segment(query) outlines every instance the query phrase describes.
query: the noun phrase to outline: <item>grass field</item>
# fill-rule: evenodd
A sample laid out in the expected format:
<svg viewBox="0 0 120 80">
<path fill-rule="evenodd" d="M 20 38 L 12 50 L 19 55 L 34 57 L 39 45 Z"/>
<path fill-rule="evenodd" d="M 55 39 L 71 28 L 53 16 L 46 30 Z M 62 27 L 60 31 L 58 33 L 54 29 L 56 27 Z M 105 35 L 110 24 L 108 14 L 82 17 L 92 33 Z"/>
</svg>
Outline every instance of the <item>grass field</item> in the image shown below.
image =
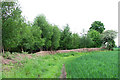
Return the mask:
<svg viewBox="0 0 120 80">
<path fill-rule="evenodd" d="M 97 52 L 97 53 L 95 52 L 90 54 L 84 55 L 80 57 L 76 58 L 66 62 L 66 64 L 65 62 L 66 66 L 67 78 L 117 78 L 118 76 L 118 51 L 109 51 L 105 52 Z"/>
<path fill-rule="evenodd" d="M 53 55 L 48 55 L 41 57 L 39 57 L 41 56 L 37 57 L 35 55 L 33 59 L 29 59 L 27 58 L 22 61 L 18 62 L 20 63 L 15 64 L 3 65 L 3 67 L 13 67 L 8 70 L 4 70 L 3 73 L 3 78 L 39 78 L 37 77 L 44 78 L 59 78 L 60 76 L 63 63 L 65 63 L 66 60 L 72 59 L 77 57 L 78 56 L 82 55 L 83 53 L 70 52 L 70 53 L 57 54 Z M 84 54 L 86 54 L 85 52 Z M 21 64 L 23 65 L 20 65 Z"/>
<path fill-rule="evenodd" d="M 34 58 L 30 59 L 27 58 L 21 61 L 20 61 L 16 64 L 3 65 L 4 69 L 6 66 L 8 69 L 9 70 L 4 70 L 2 76 L 4 78 L 59 78 L 61 73 L 62 65 L 65 63 L 66 70 L 67 74 L 67 78 L 106 78 L 114 78 L 118 76 L 117 74 L 118 70 L 118 55 L 117 51 L 104 51 L 98 52 L 99 51 L 95 52 L 88 52 L 82 53 L 74 52 L 51 55 L 48 55 L 41 57 L 40 56 L 38 57 L 33 54 Z"/>
</svg>

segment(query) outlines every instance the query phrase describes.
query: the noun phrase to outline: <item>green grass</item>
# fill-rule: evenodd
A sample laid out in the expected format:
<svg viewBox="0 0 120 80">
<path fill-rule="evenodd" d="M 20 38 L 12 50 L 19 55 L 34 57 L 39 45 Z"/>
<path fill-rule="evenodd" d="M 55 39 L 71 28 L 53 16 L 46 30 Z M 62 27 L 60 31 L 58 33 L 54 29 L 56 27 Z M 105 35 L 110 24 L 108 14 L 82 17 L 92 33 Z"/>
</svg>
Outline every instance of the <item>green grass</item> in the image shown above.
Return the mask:
<svg viewBox="0 0 120 80">
<path fill-rule="evenodd" d="M 114 51 L 120 51 L 120 48 L 113 48 Z"/>
<path fill-rule="evenodd" d="M 3 72 L 3 78 L 39 78 L 37 77 L 44 78 L 59 78 L 60 76 L 63 63 L 67 60 L 75 58 L 78 56 L 84 54 L 82 53 L 71 52 L 69 53 L 58 54 L 52 55 L 47 55 L 42 57 L 38 56 L 40 57 L 35 57 L 35 54 L 34 56 L 33 54 L 34 58 L 30 59 L 27 59 L 27 58 L 21 61 L 18 61 L 20 62 L 16 64 L 4 65 L 3 66 L 3 67 L 7 67 L 12 66 L 14 67 L 12 69 L 11 67 L 9 71 L 5 70 Z M 23 64 L 22 67 L 19 63 Z"/>
<path fill-rule="evenodd" d="M 31 59 L 25 58 L 21 61 L 20 61 L 16 64 L 3 65 L 4 69 L 6 67 L 10 69 L 8 70 L 4 70 L 2 74 L 2 77 L 5 78 L 59 78 L 61 74 L 62 65 L 65 63 L 67 73 L 67 77 L 70 78 L 106 78 L 104 77 L 109 78 L 115 77 L 114 78 L 118 76 L 117 74 L 118 70 L 117 68 L 118 68 L 117 60 L 118 58 L 117 51 L 99 51 L 101 52 L 95 51 L 97 52 L 86 52 L 82 53 L 74 52 L 65 53 L 52 55 L 41 56 L 37 57 L 34 53 L 33 56 L 34 58 Z M 21 63 L 22 65 L 18 64 Z"/>
<path fill-rule="evenodd" d="M 81 56 L 77 58 L 70 60 L 64 63 L 66 64 L 65 67 L 66 65 L 67 78 L 117 78 L 118 76 L 118 51 L 107 51 L 105 52 L 93 52 L 89 54 Z"/>
</svg>

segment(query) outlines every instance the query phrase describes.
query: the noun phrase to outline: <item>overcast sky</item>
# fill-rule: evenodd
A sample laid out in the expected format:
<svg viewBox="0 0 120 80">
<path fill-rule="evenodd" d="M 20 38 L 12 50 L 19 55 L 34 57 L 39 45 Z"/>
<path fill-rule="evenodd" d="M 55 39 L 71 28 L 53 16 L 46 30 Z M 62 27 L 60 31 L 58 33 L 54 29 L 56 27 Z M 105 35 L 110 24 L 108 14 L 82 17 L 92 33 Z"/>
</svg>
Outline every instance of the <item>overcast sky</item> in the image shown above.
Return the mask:
<svg viewBox="0 0 120 80">
<path fill-rule="evenodd" d="M 63 25 L 64 27 L 68 23 L 72 32 L 81 33 L 84 28 L 86 32 L 90 27 L 92 23 L 92 22 L 97 21 L 102 21 L 100 22 L 104 23 L 106 30 L 113 30 L 118 31 L 118 4 L 119 0 L 18 0 L 20 3 L 22 11 L 22 15 L 26 17 L 26 19 L 32 22 L 36 16 L 40 14 L 44 14 L 49 23 L 59 25 L 57 26 L 61 29 L 63 29 Z M 117 45 L 118 43 L 118 38 L 115 39 L 116 43 Z"/>
</svg>

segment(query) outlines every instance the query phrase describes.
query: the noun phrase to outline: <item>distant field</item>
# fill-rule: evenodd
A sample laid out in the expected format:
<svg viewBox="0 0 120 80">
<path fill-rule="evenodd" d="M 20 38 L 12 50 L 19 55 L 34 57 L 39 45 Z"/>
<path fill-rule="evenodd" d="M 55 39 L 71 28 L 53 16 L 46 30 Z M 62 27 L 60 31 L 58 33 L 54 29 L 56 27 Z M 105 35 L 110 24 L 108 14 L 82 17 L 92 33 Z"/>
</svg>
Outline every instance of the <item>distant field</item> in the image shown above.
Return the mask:
<svg viewBox="0 0 120 80">
<path fill-rule="evenodd" d="M 103 51 L 97 52 L 99 51 L 96 51 L 92 52 L 86 52 L 82 53 L 78 52 L 73 52 L 58 54 L 53 55 L 39 56 L 38 57 L 33 54 L 34 57 L 31 59 L 26 58 L 22 61 L 20 61 L 16 64 L 3 65 L 4 71 L 3 69 L 2 77 L 5 78 L 59 78 L 61 74 L 62 65 L 65 63 L 65 66 L 67 74 L 67 78 L 106 78 L 114 78 L 118 76 L 118 55 L 117 51 Z"/>
<path fill-rule="evenodd" d="M 109 51 L 105 52 L 94 52 L 90 54 L 84 55 L 80 57 L 76 58 L 72 60 L 68 61 L 65 63 L 66 65 L 67 78 L 117 78 L 118 76 L 118 51 Z"/>
</svg>

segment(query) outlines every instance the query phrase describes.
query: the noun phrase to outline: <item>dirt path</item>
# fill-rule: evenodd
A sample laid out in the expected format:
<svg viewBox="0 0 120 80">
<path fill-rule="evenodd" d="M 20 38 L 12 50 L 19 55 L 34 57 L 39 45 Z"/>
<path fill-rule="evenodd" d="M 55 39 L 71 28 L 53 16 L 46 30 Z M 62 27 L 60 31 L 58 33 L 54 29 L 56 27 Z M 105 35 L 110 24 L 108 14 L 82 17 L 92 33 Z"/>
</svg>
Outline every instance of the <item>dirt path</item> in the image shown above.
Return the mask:
<svg viewBox="0 0 120 80">
<path fill-rule="evenodd" d="M 67 72 L 66 74 L 65 65 L 64 63 L 61 71 L 62 72 L 60 76 L 60 78 L 66 78 Z"/>
<path fill-rule="evenodd" d="M 50 51 L 41 51 L 34 54 L 37 56 L 42 56 L 51 54 L 62 53 L 67 53 L 72 51 L 77 52 L 81 52 L 85 51 L 83 52 L 89 51 L 87 52 L 93 51 L 97 51 L 102 49 L 100 48 L 82 48 L 80 49 L 76 49 L 68 50 L 64 50 Z M 25 58 L 26 57 L 28 57 L 30 59 L 33 57 L 32 54 L 17 54 L 14 59 L 6 59 L 2 57 L 2 64 L 8 64 L 13 63 L 17 63 L 17 60 L 19 60 L 19 61 Z"/>
</svg>

